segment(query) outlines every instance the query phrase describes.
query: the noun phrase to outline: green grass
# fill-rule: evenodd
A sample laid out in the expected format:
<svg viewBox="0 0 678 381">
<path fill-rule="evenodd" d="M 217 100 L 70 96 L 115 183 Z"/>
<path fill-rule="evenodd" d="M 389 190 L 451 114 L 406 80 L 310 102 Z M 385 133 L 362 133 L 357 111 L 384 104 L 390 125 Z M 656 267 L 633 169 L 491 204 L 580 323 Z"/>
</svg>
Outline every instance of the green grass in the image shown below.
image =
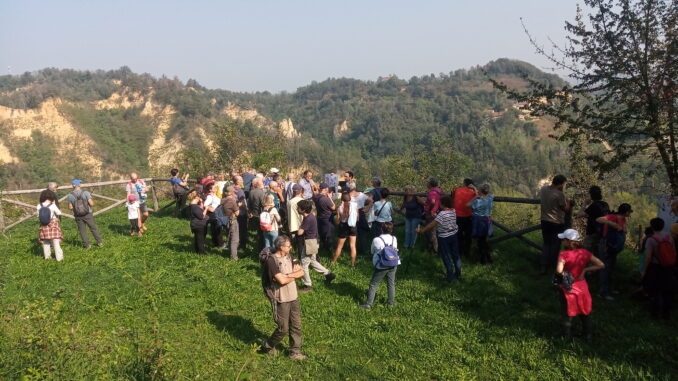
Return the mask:
<svg viewBox="0 0 678 381">
<path fill-rule="evenodd" d="M 385 307 L 385 284 L 381 285 L 374 309 L 367 312 L 356 307 L 364 300 L 371 272 L 370 262 L 362 257 L 356 270 L 348 268 L 346 254 L 335 269 L 338 276 L 332 286 L 325 286 L 314 273 L 315 291 L 301 296 L 304 352 L 310 356 L 306 362 L 295 362 L 284 356 L 268 357 L 256 353 L 257 344 L 274 329 L 269 305 L 261 289 L 258 263 L 249 252 L 238 263 L 228 260 L 225 253 L 212 249 L 206 258 L 192 254 L 192 238 L 187 222 L 165 215 L 153 216 L 145 237 L 129 237 L 125 212 L 121 209 L 96 219 L 107 245 L 87 251 L 81 247 L 73 221 L 63 222 L 65 262 L 45 261 L 36 242 L 37 223 L 27 222 L 0 239 L 0 379 L 253 379 L 619 379 L 673 379 L 678 372 L 676 324 L 651 321 L 644 305 L 629 298 L 635 255 L 625 252 L 619 270 L 623 297 L 611 303 L 594 298 L 595 343 L 589 345 L 577 338 L 572 344 L 559 339 L 558 303 L 549 278 L 537 276 L 536 252 L 513 240 L 495 248 L 495 265 L 481 266 L 465 258 L 463 282 L 442 286 L 443 270 L 439 259 L 421 251 L 401 254 L 412 265 L 398 269 L 395 309 Z"/>
</svg>

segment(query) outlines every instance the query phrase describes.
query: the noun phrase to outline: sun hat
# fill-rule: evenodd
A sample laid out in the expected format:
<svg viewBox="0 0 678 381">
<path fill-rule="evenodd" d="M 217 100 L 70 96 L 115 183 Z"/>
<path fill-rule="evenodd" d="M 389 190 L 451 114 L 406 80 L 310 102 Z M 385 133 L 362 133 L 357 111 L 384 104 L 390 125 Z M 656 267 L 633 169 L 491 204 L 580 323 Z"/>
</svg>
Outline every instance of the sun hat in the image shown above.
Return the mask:
<svg viewBox="0 0 678 381">
<path fill-rule="evenodd" d="M 572 241 L 580 241 L 581 239 L 579 232 L 573 229 L 567 229 L 562 233 L 558 234 L 558 238 L 562 239 L 566 239 Z"/>
</svg>

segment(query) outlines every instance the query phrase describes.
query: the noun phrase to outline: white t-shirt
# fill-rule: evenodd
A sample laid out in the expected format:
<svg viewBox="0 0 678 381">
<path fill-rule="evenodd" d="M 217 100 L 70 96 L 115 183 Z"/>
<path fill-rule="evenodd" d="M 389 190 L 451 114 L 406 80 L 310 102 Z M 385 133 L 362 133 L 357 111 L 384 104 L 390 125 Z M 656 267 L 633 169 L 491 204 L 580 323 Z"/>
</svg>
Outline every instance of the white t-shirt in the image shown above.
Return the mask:
<svg viewBox="0 0 678 381">
<path fill-rule="evenodd" d="M 50 220 L 56 218 L 61 215 L 61 212 L 59 208 L 54 203 L 47 201 L 46 201 L 41 204 L 36 205 L 38 213 L 43 206 L 49 208 L 51 212 Z"/>
<path fill-rule="evenodd" d="M 208 195 L 206 198 L 204 203 L 205 207 L 210 207 L 216 210 L 217 206 L 218 208 L 221 202 L 221 199 L 215 195 Z"/>
<path fill-rule="evenodd" d="M 385 247 L 385 243 L 390 244 L 393 248 L 397 250 L 397 239 L 395 236 L 387 234 L 383 234 L 373 239 L 371 247 L 371 252 L 373 255 L 372 261 L 374 266 L 377 266 L 379 259 L 379 252 Z"/>
<path fill-rule="evenodd" d="M 139 207 L 140 205 L 138 201 L 135 201 L 131 203 L 128 201 L 126 205 L 128 212 L 128 219 L 138 219 L 139 217 Z"/>
<path fill-rule="evenodd" d="M 351 197 L 351 200 L 356 203 L 358 208 L 360 209 L 364 208 L 365 204 L 368 199 L 367 195 L 359 191 L 358 195 L 354 196 Z"/>
</svg>

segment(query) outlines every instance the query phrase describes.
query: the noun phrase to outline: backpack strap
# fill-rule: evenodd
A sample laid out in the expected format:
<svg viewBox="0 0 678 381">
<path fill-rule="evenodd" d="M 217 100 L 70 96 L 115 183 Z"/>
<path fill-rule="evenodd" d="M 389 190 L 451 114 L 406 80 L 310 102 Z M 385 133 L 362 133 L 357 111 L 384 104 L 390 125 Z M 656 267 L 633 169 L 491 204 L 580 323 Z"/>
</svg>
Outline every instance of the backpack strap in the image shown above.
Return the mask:
<svg viewBox="0 0 678 381">
<path fill-rule="evenodd" d="M 393 247 L 393 237 L 391 234 L 391 244 L 386 244 L 384 240 L 381 236 L 377 237 L 378 238 L 381 240 L 384 245 L 384 246 L 388 246 Z"/>
<path fill-rule="evenodd" d="M 379 217 L 380 216 L 382 211 L 387 204 L 388 203 L 390 203 L 390 201 L 387 201 L 383 203 L 385 204 L 381 206 L 383 207 L 381 207 L 376 215 L 376 217 Z"/>
</svg>

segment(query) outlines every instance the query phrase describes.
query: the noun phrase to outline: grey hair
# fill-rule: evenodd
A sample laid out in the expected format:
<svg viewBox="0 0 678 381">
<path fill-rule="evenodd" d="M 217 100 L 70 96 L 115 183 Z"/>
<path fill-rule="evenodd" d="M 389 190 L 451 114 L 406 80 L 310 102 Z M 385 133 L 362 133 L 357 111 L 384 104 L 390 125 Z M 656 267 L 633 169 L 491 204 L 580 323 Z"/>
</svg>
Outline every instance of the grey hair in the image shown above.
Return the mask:
<svg viewBox="0 0 678 381">
<path fill-rule="evenodd" d="M 290 242 L 291 244 L 291 241 L 289 237 L 285 235 L 280 235 L 274 240 L 274 244 L 276 251 L 280 250 L 284 244 Z"/>
<path fill-rule="evenodd" d="M 381 186 L 381 179 L 378 177 L 373 177 L 372 179 L 372 183 L 373 185 L 378 187 Z"/>
<path fill-rule="evenodd" d="M 57 183 L 55 182 L 48 182 L 48 188 L 49 190 L 56 191 L 58 187 Z"/>
<path fill-rule="evenodd" d="M 235 194 L 235 190 L 233 186 L 229 186 L 222 190 L 223 195 L 228 196 L 230 195 Z"/>
</svg>

